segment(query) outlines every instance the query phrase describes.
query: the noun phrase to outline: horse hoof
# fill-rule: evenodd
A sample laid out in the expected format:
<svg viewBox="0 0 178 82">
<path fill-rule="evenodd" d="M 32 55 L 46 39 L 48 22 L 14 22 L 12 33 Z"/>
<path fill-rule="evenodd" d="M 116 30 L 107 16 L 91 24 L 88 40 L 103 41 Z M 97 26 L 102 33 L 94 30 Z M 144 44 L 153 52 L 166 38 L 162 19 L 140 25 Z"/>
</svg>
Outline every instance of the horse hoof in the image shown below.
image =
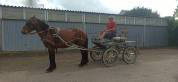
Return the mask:
<svg viewBox="0 0 178 82">
<path fill-rule="evenodd" d="M 52 70 L 46 70 L 46 73 L 50 73 L 54 71 Z"/>
<path fill-rule="evenodd" d="M 77 66 L 82 67 L 86 65 L 88 64 L 80 64 Z"/>
<path fill-rule="evenodd" d="M 48 68 L 46 71 L 46 73 L 48 73 L 52 72 L 57 68 Z"/>
<path fill-rule="evenodd" d="M 80 64 L 77 66 L 82 67 L 85 65 Z"/>
</svg>

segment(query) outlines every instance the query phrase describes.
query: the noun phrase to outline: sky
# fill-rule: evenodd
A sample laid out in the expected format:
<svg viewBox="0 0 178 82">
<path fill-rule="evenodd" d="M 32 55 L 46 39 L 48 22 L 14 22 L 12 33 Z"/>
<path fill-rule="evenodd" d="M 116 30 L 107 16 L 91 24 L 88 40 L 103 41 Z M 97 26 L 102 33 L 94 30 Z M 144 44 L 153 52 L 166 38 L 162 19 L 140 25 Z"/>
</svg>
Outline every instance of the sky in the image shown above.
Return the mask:
<svg viewBox="0 0 178 82">
<path fill-rule="evenodd" d="M 95 12 L 99 12 L 108 13 L 117 14 L 122 10 L 128 10 L 132 9 L 136 7 L 143 7 L 152 9 L 154 11 L 159 13 L 162 17 L 167 16 L 172 16 L 175 10 L 177 5 L 178 5 L 178 1 L 174 0 L 37 0 L 38 2 L 36 3 L 44 5 L 45 8 L 60 9 L 69 10 L 82 11 Z M 0 0 L 0 4 L 10 5 L 25 6 L 24 4 L 24 0 Z"/>
</svg>

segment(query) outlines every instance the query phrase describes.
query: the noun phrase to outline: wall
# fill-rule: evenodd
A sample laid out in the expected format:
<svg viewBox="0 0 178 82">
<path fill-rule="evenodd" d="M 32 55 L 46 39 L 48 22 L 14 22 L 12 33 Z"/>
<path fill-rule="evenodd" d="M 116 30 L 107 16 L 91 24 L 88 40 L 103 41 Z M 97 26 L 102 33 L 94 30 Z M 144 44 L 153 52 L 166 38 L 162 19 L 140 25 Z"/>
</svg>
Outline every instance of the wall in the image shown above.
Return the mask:
<svg viewBox="0 0 178 82">
<path fill-rule="evenodd" d="M 36 38 L 38 37 L 35 35 L 30 35 L 26 36 L 21 34 L 21 29 L 24 24 L 24 21 L 18 20 L 3 20 L 4 25 L 3 30 L 2 30 L 4 34 L 3 35 L 3 39 L 2 37 L 3 43 L 3 45 L 2 50 L 5 51 L 27 51 L 36 50 L 34 51 L 38 50 L 36 51 L 40 50 L 44 50 L 44 47 L 40 41 L 40 38 Z"/>
<path fill-rule="evenodd" d="M 2 20 L 0 18 L 0 52 L 2 49 Z"/>
<path fill-rule="evenodd" d="M 3 41 L 3 45 L 2 50 L 5 51 L 30 51 L 43 50 L 45 49 L 39 37 L 36 36 L 38 35 L 30 35 L 26 36 L 21 34 L 21 29 L 25 22 L 24 20 L 9 20 L 5 19 L 7 20 L 2 20 L 3 22 L 3 31 L 2 29 L 3 35 L 2 39 Z M 122 25 L 117 25 L 117 33 L 120 34 L 120 30 L 121 31 L 126 28 L 128 29 L 128 40 L 137 41 L 137 43 L 138 47 L 146 47 L 150 48 L 161 47 L 167 46 L 167 31 L 166 27 L 165 27 L 145 26 L 145 28 L 143 26 L 137 25 L 124 25 L 120 24 Z M 91 42 L 91 38 L 95 36 L 101 31 L 105 28 L 106 25 L 105 24 L 85 23 L 87 24 L 82 23 L 78 23 L 54 22 L 48 22 L 49 25 L 54 27 L 61 28 L 77 28 L 84 29 L 88 34 L 89 42 L 89 47 L 92 47 L 93 45 Z M 144 36 L 144 29 L 145 29 L 145 39 Z"/>
<path fill-rule="evenodd" d="M 2 7 L 0 5 L 0 50 L 2 50 L 2 20 L 1 22 L 2 16 Z"/>
<path fill-rule="evenodd" d="M 162 47 L 166 47 L 168 44 L 168 34 L 167 29 L 166 27 L 162 27 L 148 26 L 144 26 L 146 27 L 139 25 L 121 25 L 123 24 L 119 25 L 118 23 L 117 28 L 117 33 L 119 36 L 124 29 L 128 29 L 128 40 L 131 41 L 136 41 L 138 42 L 131 44 L 133 45 L 137 45 L 139 47 L 149 48 Z M 87 24 L 87 29 L 86 29 L 89 35 L 89 41 L 94 36 L 96 36 L 96 34 L 104 29 L 105 25 L 106 24 Z M 92 45 L 91 41 L 90 41 L 89 42 L 89 46 L 91 47 Z M 145 35 L 144 32 L 144 28 L 145 30 Z"/>
<path fill-rule="evenodd" d="M 133 17 L 129 17 L 111 14 L 98 13 L 82 12 L 56 10 L 39 9 L 12 7 L 0 6 L 0 10 L 1 11 L 1 7 L 3 12 L 1 12 L 0 13 L 0 16 L 2 14 L 2 18 L 0 18 L 0 50 L 7 51 L 34 51 L 45 50 L 45 48 L 40 40 L 40 38 L 35 35 L 25 36 L 20 33 L 21 29 L 27 19 L 34 15 L 42 20 L 46 20 L 47 23 L 51 26 L 61 28 L 79 28 L 84 30 L 88 33 L 89 43 L 89 47 L 92 47 L 93 45 L 91 41 L 91 38 L 95 36 L 101 31 L 105 28 L 108 17 L 112 15 L 115 19 L 118 25 L 117 26 L 117 33 L 120 34 L 122 30 L 127 29 L 128 29 L 128 40 L 138 41 L 134 44 L 138 46 L 138 47 L 151 48 L 160 47 L 164 47 L 168 45 L 168 40 L 167 23 L 165 19 L 159 18 L 147 18 Z"/>
<path fill-rule="evenodd" d="M 163 27 L 156 27 L 150 26 L 149 28 L 149 26 L 145 28 L 146 32 L 145 33 L 145 42 L 144 46 L 149 48 L 150 47 L 159 47 L 157 48 L 161 47 L 164 47 L 168 45 L 168 34 L 167 28 Z M 166 43 L 167 45 L 165 45 Z"/>
<path fill-rule="evenodd" d="M 0 19 L 2 19 L 2 7 L 0 5 Z"/>
</svg>

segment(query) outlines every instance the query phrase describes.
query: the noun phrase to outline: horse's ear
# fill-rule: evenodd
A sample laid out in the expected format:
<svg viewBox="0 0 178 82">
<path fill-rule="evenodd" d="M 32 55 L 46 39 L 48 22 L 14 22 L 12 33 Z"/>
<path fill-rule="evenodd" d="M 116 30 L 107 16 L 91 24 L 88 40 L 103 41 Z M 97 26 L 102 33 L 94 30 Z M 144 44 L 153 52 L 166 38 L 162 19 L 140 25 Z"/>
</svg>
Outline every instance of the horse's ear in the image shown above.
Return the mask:
<svg viewBox="0 0 178 82">
<path fill-rule="evenodd" d="M 32 23 L 35 24 L 36 24 L 36 21 L 37 19 L 35 15 L 33 15 L 33 17 L 31 19 Z"/>
<path fill-rule="evenodd" d="M 33 17 L 31 17 L 32 20 L 36 20 L 37 18 L 34 14 Z"/>
</svg>

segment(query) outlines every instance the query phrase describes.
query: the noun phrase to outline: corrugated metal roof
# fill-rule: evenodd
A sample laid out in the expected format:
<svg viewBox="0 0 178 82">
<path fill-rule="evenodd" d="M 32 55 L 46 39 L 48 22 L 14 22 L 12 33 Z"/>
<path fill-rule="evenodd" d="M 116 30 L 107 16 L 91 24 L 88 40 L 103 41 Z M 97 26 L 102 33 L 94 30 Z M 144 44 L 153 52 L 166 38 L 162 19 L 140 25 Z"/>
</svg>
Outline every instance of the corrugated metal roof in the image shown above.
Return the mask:
<svg viewBox="0 0 178 82">
<path fill-rule="evenodd" d="M 113 15 L 120 15 L 118 14 L 107 13 L 101 12 L 88 11 L 74 10 L 69 10 L 59 9 L 45 8 L 31 7 L 24 6 L 20 6 L 6 5 L 0 4 L 0 6 L 4 7 L 8 7 L 21 8 L 31 8 L 36 9 L 49 10 L 53 10 L 60 11 L 69 12 L 82 13 L 87 13 L 96 14 L 100 14 Z"/>
<path fill-rule="evenodd" d="M 8 5 L 0 4 L 0 6 L 7 7 L 21 8 L 27 8 L 36 9 L 49 10 L 60 11 L 64 12 L 68 12 L 81 13 L 91 14 L 95 14 L 108 15 L 114 15 L 117 16 L 115 15 L 120 16 L 125 16 L 127 15 L 123 15 L 110 13 L 98 12 L 92 11 L 88 11 L 74 10 L 69 10 L 59 9 L 45 8 L 29 7 L 25 6 L 18 6 Z M 136 17 L 139 18 L 156 18 L 154 17 Z M 132 16 L 127 16 L 128 17 L 134 17 Z M 165 18 L 157 17 L 163 19 Z"/>
</svg>

